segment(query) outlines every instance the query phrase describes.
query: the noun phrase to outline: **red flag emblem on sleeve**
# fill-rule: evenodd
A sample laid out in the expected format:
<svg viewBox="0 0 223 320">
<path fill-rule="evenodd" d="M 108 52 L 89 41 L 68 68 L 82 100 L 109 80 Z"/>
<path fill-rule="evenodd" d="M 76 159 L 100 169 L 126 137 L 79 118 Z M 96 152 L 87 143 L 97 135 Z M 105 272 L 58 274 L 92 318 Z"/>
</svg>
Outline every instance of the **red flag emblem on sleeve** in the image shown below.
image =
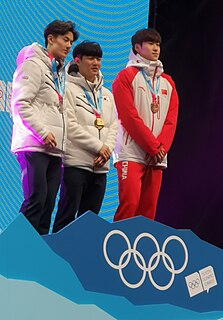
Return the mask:
<svg viewBox="0 0 223 320">
<path fill-rule="evenodd" d="M 163 95 L 167 95 L 167 90 L 165 89 L 161 89 L 161 91 Z"/>
</svg>

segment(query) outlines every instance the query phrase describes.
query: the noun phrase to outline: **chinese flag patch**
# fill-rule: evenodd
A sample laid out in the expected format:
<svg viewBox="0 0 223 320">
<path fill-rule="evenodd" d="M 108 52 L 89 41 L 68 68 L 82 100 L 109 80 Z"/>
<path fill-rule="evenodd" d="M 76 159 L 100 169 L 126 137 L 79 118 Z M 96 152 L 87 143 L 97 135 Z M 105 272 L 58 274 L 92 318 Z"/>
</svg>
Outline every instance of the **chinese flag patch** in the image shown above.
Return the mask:
<svg viewBox="0 0 223 320">
<path fill-rule="evenodd" d="M 167 95 L 167 90 L 165 89 L 161 89 L 161 91 L 163 95 Z"/>
</svg>

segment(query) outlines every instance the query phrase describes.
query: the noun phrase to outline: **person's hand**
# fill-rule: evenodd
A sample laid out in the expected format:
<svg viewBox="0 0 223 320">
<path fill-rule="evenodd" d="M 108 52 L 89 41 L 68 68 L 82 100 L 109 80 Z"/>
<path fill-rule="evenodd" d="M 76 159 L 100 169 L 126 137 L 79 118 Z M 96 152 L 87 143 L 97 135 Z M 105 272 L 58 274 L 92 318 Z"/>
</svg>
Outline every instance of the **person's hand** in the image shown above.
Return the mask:
<svg viewBox="0 0 223 320">
<path fill-rule="evenodd" d="M 156 165 L 157 163 L 161 163 L 163 160 L 166 154 L 165 150 L 164 148 L 160 148 L 159 152 L 154 156 L 153 157 L 149 155 L 148 154 L 147 160 L 149 165 Z"/>
<path fill-rule="evenodd" d="M 94 160 L 94 166 L 101 167 L 107 162 L 101 155 L 97 155 Z"/>
<path fill-rule="evenodd" d="M 157 161 L 157 162 L 161 163 L 162 162 L 164 158 L 166 153 L 163 147 L 162 148 L 161 147 L 159 151 L 155 156 L 155 157 Z"/>
<path fill-rule="evenodd" d="M 151 157 L 153 156 L 149 156 L 147 160 L 149 166 L 150 165 L 156 165 L 158 161 L 157 160 L 156 156 Z"/>
<path fill-rule="evenodd" d="M 110 157 L 111 153 L 109 147 L 107 145 L 103 144 L 102 148 L 99 150 L 98 155 L 99 155 L 104 158 L 104 160 L 108 161 Z"/>
<path fill-rule="evenodd" d="M 55 137 L 52 132 L 49 132 L 47 136 L 44 140 L 44 144 L 47 149 L 51 149 L 55 148 L 57 144 L 56 141 Z"/>
</svg>

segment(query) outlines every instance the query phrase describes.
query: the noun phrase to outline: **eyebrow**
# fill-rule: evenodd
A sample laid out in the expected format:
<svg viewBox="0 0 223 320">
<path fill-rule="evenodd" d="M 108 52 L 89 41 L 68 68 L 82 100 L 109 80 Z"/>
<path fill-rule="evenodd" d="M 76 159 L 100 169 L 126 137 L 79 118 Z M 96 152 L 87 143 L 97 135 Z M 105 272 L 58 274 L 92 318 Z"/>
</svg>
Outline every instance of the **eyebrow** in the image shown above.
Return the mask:
<svg viewBox="0 0 223 320">
<path fill-rule="evenodd" d="M 67 36 L 65 35 L 64 35 L 64 39 L 69 40 L 71 39 Z M 73 41 L 72 39 L 71 41 Z"/>
</svg>

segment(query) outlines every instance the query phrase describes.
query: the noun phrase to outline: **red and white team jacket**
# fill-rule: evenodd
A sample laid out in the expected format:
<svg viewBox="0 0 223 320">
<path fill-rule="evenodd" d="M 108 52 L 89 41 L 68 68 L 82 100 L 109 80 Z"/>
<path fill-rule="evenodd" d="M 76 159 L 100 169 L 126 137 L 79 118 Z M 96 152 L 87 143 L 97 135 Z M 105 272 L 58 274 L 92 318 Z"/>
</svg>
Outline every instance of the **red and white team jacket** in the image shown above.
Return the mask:
<svg viewBox="0 0 223 320">
<path fill-rule="evenodd" d="M 132 161 L 140 163 L 147 164 L 150 157 L 156 154 L 161 146 L 168 152 L 171 146 L 175 134 L 178 112 L 178 97 L 174 82 L 171 77 L 164 73 L 162 64 L 160 60 L 156 61 L 149 61 L 137 54 L 136 56 L 131 50 L 128 63 L 126 68 L 120 71 L 113 83 L 112 88 L 118 114 L 119 124 L 117 143 L 113 155 L 114 163 L 121 161 Z M 142 69 L 147 77 L 156 89 L 158 77 L 160 77 L 160 84 L 158 92 L 160 107 L 158 112 L 154 114 L 151 110 L 152 95 L 149 86 L 142 73 Z M 156 165 L 163 168 L 167 168 L 167 154 L 162 162 Z"/>
</svg>

